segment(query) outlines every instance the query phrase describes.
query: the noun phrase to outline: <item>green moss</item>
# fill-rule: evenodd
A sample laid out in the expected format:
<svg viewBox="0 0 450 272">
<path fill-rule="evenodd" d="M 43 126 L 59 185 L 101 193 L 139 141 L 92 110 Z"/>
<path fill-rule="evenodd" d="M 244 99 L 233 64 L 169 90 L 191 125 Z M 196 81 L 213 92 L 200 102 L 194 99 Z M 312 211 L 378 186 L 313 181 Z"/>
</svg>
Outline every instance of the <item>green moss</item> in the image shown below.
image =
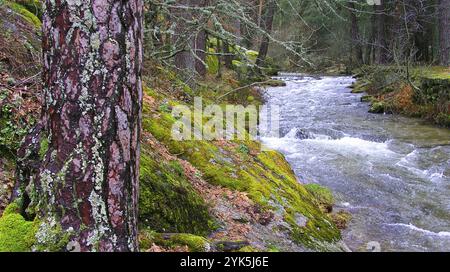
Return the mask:
<svg viewBox="0 0 450 272">
<path fill-rule="evenodd" d="M 369 111 L 371 113 L 384 113 L 385 111 L 385 107 L 386 107 L 384 103 L 379 101 L 376 101 L 372 103 L 370 108 Z"/>
<path fill-rule="evenodd" d="M 33 14 L 37 16 L 38 18 L 42 18 L 43 9 L 42 8 L 42 0 L 18 0 L 14 1 L 16 2 L 24 7 Z"/>
<path fill-rule="evenodd" d="M 219 69 L 219 60 L 217 55 L 213 55 L 215 54 L 215 50 L 212 48 L 210 48 L 208 49 L 210 54 L 206 56 L 206 61 L 205 61 L 207 65 L 207 70 L 209 74 L 217 74 Z"/>
<path fill-rule="evenodd" d="M 266 209 L 273 209 L 273 202 L 280 204 L 286 212 L 285 218 L 292 227 L 294 240 L 309 246 L 314 246 L 315 240 L 333 242 L 340 238 L 339 230 L 332 224 L 330 219 L 321 211 L 318 205 L 318 201 L 299 184 L 292 170 L 284 157 L 276 151 L 260 152 L 260 144 L 253 141 L 235 141 L 235 147 L 229 145 L 218 147 L 214 141 L 172 141 L 170 135 L 171 125 L 174 121 L 163 113 L 144 121 L 144 130 L 152 133 L 155 137 L 166 145 L 172 153 L 178 154 L 182 158 L 190 162 L 203 173 L 203 178 L 212 184 L 248 193 L 251 199 Z M 311 223 L 306 226 L 298 226 L 295 218 L 298 213 L 307 217 Z"/>
<path fill-rule="evenodd" d="M 37 28 L 40 28 L 42 24 L 39 18 L 38 17 L 23 6 L 20 4 L 12 2 L 6 1 L 5 4 L 15 12 L 22 16 L 25 20 L 32 24 Z"/>
<path fill-rule="evenodd" d="M 255 252 L 259 252 L 259 250 L 251 246 L 245 246 L 238 250 L 238 252 L 250 253 Z"/>
<path fill-rule="evenodd" d="M 318 184 L 314 183 L 309 183 L 311 184 L 306 184 L 305 187 L 309 193 L 310 192 L 313 196 L 314 195 L 317 200 L 322 203 L 326 205 L 333 206 L 334 204 L 334 198 L 332 192 L 327 188 Z"/>
<path fill-rule="evenodd" d="M 171 236 L 169 240 L 163 242 L 163 244 L 170 247 L 181 246 L 186 246 L 188 247 L 190 252 L 206 252 L 210 250 L 210 245 L 209 241 L 205 238 L 203 237 L 185 233 L 179 233 L 181 234 L 176 234 L 172 236 Z"/>
<path fill-rule="evenodd" d="M 139 232 L 139 238 L 138 236 L 139 243 L 139 247 L 141 251 L 145 251 L 151 248 L 152 246 L 156 241 L 159 236 L 158 235 L 155 231 L 148 229 L 140 229 Z"/>
<path fill-rule="evenodd" d="M 257 59 L 259 54 L 257 51 L 251 50 L 247 50 L 245 53 L 247 59 L 253 62 L 256 62 Z"/>
<path fill-rule="evenodd" d="M 193 188 L 185 176 L 182 166 L 176 161 L 167 162 L 149 147 L 144 145 L 141 152 L 140 186 L 139 213 L 140 225 L 145 228 L 149 228 L 156 231 L 163 232 L 186 232 L 198 234 L 207 234 L 214 227 L 206 204 Z"/>
<path fill-rule="evenodd" d="M 0 219 L 0 252 L 22 252 L 31 251 L 31 249 L 36 240 L 35 237 L 38 227 L 38 221 L 33 222 L 27 221 L 18 213 L 19 208 L 17 204 L 13 203 L 8 206 L 5 210 L 4 214 Z"/>
<path fill-rule="evenodd" d="M 9 204 L 5 209 L 3 213 L 3 215 L 16 214 L 20 213 L 20 207 L 18 203 L 17 202 L 13 202 Z"/>
<path fill-rule="evenodd" d="M 414 72 L 417 77 L 417 75 L 430 79 L 450 80 L 450 68 L 448 67 L 438 66 L 435 66 L 431 67 L 420 67 L 415 68 L 413 72 Z"/>
<path fill-rule="evenodd" d="M 267 247 L 267 251 L 270 252 L 280 252 L 279 248 L 274 245 L 270 245 Z"/>
<path fill-rule="evenodd" d="M 369 85 L 369 83 L 367 81 L 363 80 L 358 80 L 351 86 L 352 90 L 352 93 L 360 93 L 367 92 Z"/>
</svg>

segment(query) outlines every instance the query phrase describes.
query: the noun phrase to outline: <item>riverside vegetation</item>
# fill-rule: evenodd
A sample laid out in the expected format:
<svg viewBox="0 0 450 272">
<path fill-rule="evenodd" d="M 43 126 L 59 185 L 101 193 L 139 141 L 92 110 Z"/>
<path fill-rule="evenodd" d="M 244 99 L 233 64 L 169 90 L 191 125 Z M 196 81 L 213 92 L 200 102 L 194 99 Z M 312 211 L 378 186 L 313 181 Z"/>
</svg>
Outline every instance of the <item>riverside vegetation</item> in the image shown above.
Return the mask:
<svg viewBox="0 0 450 272">
<path fill-rule="evenodd" d="M 282 155 L 275 151 L 261 151 L 260 143 L 255 141 L 175 141 L 170 138 L 171 127 L 175 120 L 170 110 L 176 104 L 187 104 L 195 96 L 202 96 L 206 104 L 215 103 L 216 98 L 240 86 L 234 71 L 227 70 L 219 80 L 213 72 L 192 88 L 179 79 L 176 73 L 149 59 L 144 64 L 144 97 L 141 148 L 139 220 L 139 238 L 141 251 L 220 251 L 225 250 L 242 251 L 317 250 L 341 250 L 339 226 L 342 226 L 342 216 L 331 213 L 333 202 L 331 192 L 318 185 L 303 185 L 297 179 Z M 16 157 L 15 153 L 22 138 L 33 124 L 39 112 L 40 92 L 40 83 L 36 74 L 40 70 L 39 19 L 19 4 L 7 2 L 0 6 L 1 54 L 0 78 L 1 82 L 0 183 L 1 188 L 0 251 L 66 250 L 67 241 L 59 230 L 55 221 L 52 232 L 38 233 L 40 222 L 32 219 L 32 210 L 22 215 L 15 201 L 7 206 L 14 185 Z M 239 103 L 259 105 L 263 102 L 257 88 L 247 88 L 228 96 L 220 103 Z M 40 153 L 44 154 L 48 147 L 43 140 Z M 209 67 L 213 67 L 216 60 L 212 58 Z"/>
</svg>

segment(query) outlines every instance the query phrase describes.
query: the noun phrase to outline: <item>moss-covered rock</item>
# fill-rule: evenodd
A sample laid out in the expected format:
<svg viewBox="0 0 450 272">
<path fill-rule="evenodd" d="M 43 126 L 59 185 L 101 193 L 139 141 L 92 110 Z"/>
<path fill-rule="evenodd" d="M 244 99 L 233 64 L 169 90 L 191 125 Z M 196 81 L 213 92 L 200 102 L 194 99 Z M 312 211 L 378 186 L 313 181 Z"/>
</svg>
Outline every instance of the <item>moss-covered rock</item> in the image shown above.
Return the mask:
<svg viewBox="0 0 450 272">
<path fill-rule="evenodd" d="M 139 218 L 140 225 L 145 228 L 150 228 L 153 230 L 161 232 L 185 232 L 199 234 L 206 234 L 214 227 L 214 223 L 208 212 L 208 207 L 204 201 L 193 188 L 184 175 L 183 169 L 177 161 L 166 162 L 157 154 L 152 152 L 150 148 L 144 145 L 141 152 Z"/>
<path fill-rule="evenodd" d="M 371 113 L 384 113 L 386 108 L 385 103 L 384 103 L 380 101 L 376 101 L 372 103 L 370 108 L 369 111 Z"/>
</svg>

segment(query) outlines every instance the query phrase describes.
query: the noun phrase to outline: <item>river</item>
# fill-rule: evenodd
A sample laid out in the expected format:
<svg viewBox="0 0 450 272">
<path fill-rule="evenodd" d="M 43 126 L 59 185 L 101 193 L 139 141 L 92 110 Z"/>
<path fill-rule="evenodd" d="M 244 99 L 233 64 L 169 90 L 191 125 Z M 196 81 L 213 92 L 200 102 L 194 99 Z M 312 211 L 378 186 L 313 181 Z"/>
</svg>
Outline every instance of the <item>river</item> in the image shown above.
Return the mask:
<svg viewBox="0 0 450 272">
<path fill-rule="evenodd" d="M 283 153 L 302 182 L 307 183 L 315 182 L 328 187 L 334 192 L 336 200 L 336 209 L 344 209 L 350 212 L 353 217 L 347 229 L 343 231 L 343 239 L 352 251 L 365 251 L 368 244 L 376 247 L 380 245 L 382 251 L 450 251 L 450 130 L 423 124 L 420 120 L 393 115 L 368 114 L 369 104 L 360 102 L 361 94 L 352 94 L 348 86 L 355 80 L 350 77 L 326 77 L 316 78 L 298 75 L 281 76 L 288 86 L 268 88 L 265 95 L 268 104 L 277 105 L 281 108 L 280 121 L 281 137 L 270 137 L 262 135 L 261 140 L 267 146 Z"/>
</svg>

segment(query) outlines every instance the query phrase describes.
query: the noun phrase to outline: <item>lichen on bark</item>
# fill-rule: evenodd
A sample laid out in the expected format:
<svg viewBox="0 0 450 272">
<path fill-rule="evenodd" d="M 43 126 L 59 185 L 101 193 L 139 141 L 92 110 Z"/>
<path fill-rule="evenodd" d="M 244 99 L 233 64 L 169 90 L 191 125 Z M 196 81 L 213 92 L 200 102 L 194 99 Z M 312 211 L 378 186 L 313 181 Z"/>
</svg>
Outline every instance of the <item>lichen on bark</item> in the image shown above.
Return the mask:
<svg viewBox="0 0 450 272">
<path fill-rule="evenodd" d="M 138 251 L 137 236 L 137 202 L 139 171 L 139 140 L 142 100 L 141 68 L 142 60 L 142 1 L 97 0 L 89 1 L 74 0 L 56 1 L 48 0 L 44 2 L 43 27 L 43 64 L 44 102 L 41 121 L 25 140 L 19 153 L 18 174 L 19 179 L 13 197 L 21 203 L 21 213 L 27 217 L 37 217 L 41 223 L 36 235 L 38 244 L 48 244 L 47 239 L 65 241 L 49 250 L 68 250 L 64 244 L 79 245 L 80 251 Z M 40 246 L 35 246 L 34 250 L 41 250 Z"/>
</svg>

